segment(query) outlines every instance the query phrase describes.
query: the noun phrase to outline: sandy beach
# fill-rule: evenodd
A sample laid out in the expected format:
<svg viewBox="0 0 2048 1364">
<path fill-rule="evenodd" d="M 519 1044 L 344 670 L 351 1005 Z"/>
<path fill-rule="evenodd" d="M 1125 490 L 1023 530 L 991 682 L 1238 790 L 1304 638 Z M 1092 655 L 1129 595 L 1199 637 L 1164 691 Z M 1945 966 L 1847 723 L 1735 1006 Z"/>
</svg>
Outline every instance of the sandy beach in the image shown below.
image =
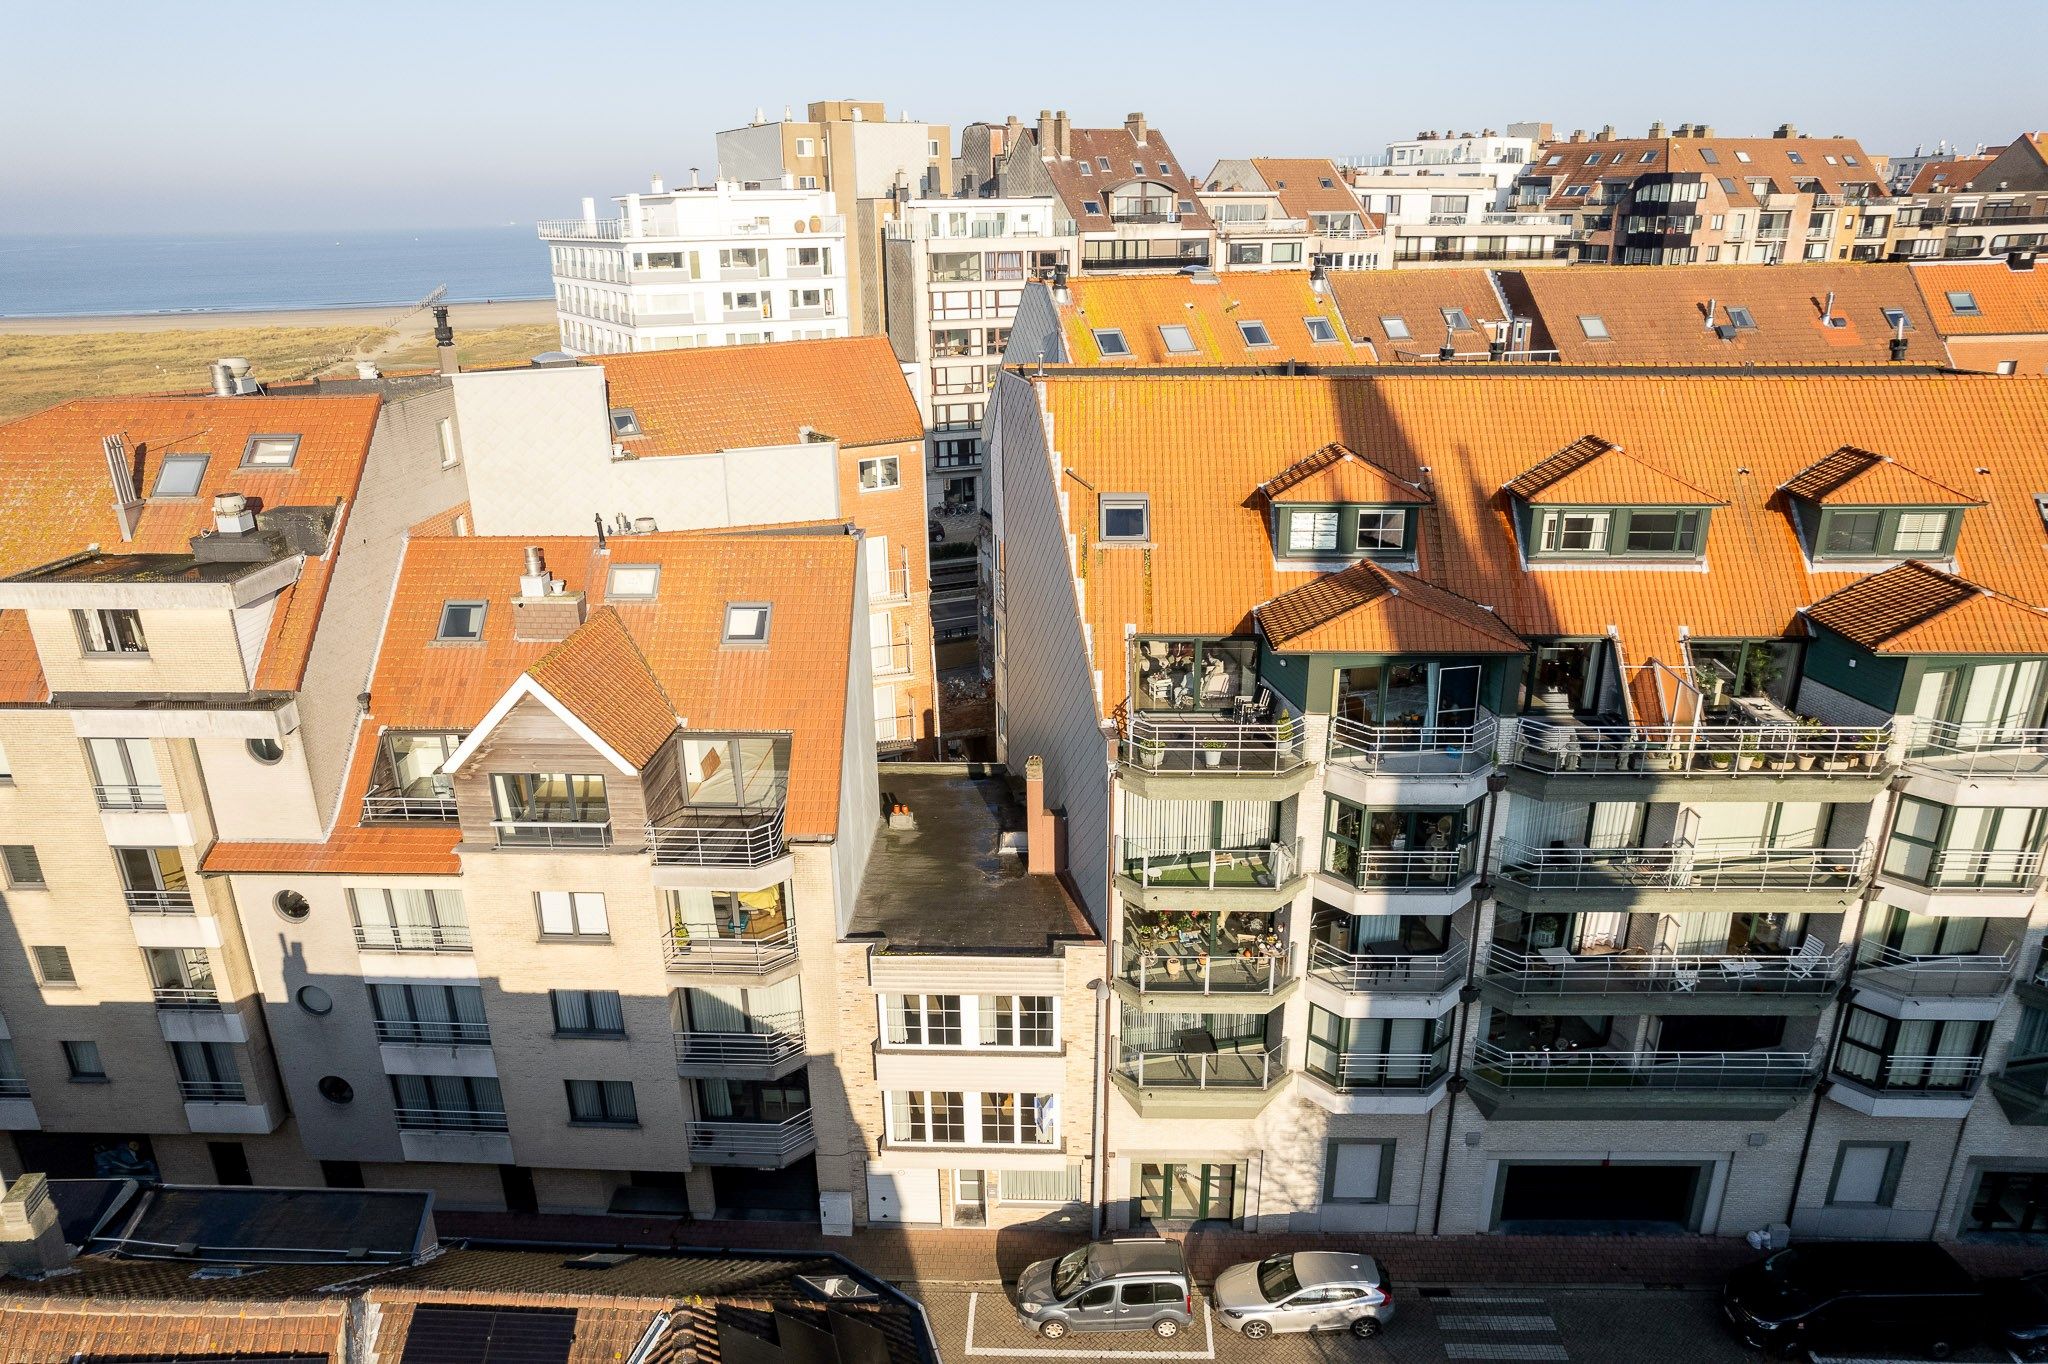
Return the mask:
<svg viewBox="0 0 2048 1364">
<path fill-rule="evenodd" d="M 300 310 L 201 312 L 73 317 L 0 317 L 0 335 L 59 335 L 277 328 L 340 327 L 395 330 L 402 341 L 432 332 L 432 314 L 427 309 L 409 313 L 404 306 L 380 306 Z M 553 300 L 539 300 L 451 304 L 451 324 L 460 331 L 552 323 L 556 317 Z"/>
</svg>

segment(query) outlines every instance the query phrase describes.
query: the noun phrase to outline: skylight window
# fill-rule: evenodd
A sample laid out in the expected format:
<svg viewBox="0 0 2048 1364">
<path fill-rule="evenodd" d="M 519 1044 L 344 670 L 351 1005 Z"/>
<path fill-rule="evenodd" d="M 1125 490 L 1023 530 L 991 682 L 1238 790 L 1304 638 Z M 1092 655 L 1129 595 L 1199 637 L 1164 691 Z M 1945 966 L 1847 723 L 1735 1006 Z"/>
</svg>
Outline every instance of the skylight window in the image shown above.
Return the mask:
<svg viewBox="0 0 2048 1364">
<path fill-rule="evenodd" d="M 606 596 L 608 600 L 648 600 L 656 597 L 660 575 L 660 564 L 616 564 L 610 568 L 607 580 Z"/>
<path fill-rule="evenodd" d="M 1563 157 L 1561 154 L 1552 154 L 1545 159 L 1544 165 L 1553 167 L 1561 164 Z"/>
<path fill-rule="evenodd" d="M 1757 327 L 1753 315 L 1750 310 L 1745 307 L 1730 305 L 1726 310 L 1730 325 L 1740 330 L 1752 330 Z"/>
<path fill-rule="evenodd" d="M 1788 150 L 1787 155 L 1788 159 L 1791 164 L 1800 165 L 1804 164 L 1803 154 L 1796 150 Z"/>
<path fill-rule="evenodd" d="M 1744 150 L 1738 149 L 1734 153 L 1737 161 L 1745 164 L 1750 163 L 1752 158 L 1748 152 Z"/>
<path fill-rule="evenodd" d="M 438 641 L 471 642 L 480 640 L 487 604 L 484 600 L 458 601 L 444 601 L 436 636 Z"/>
<path fill-rule="evenodd" d="M 1162 161 L 1157 164 L 1160 176 L 1171 176 L 1172 172 L 1168 163 Z"/>
<path fill-rule="evenodd" d="M 1142 177 L 1145 173 L 1145 168 L 1143 163 L 1135 160 L 1132 163 L 1134 175 Z"/>
<path fill-rule="evenodd" d="M 1586 338 L 1597 340 L 1609 339 L 1609 332 L 1602 316 L 1596 315 L 1580 315 L 1578 321 Z"/>
<path fill-rule="evenodd" d="M 1256 348 L 1273 346 L 1273 342 L 1264 322 L 1256 320 L 1242 320 L 1237 323 L 1237 327 L 1246 346 Z"/>
<path fill-rule="evenodd" d="M 1735 180 L 1731 177 L 1718 177 L 1718 182 L 1724 193 L 1733 194 L 1737 192 Z"/>
<path fill-rule="evenodd" d="M 1860 164 L 1857 157 L 1853 154 L 1844 154 L 1842 159 L 1844 164 L 1848 166 L 1857 166 Z"/>
<path fill-rule="evenodd" d="M 1404 318 L 1397 316 L 1384 316 L 1379 319 L 1382 326 L 1390 340 L 1401 340 L 1410 339 L 1411 332 Z"/>
<path fill-rule="evenodd" d="M 1650 164 L 1655 162 L 1659 153 L 1655 150 L 1649 150 L 1642 153 L 1639 159 L 1639 164 Z"/>
<path fill-rule="evenodd" d="M 1086 161 L 1077 162 L 1078 173 L 1084 176 L 1092 176 L 1092 169 Z"/>
<path fill-rule="evenodd" d="M 162 461 L 152 495 L 156 497 L 193 497 L 197 495 L 210 457 L 202 454 L 168 455 Z"/>
<path fill-rule="evenodd" d="M 1104 495 L 1100 505 L 1100 537 L 1104 542 L 1127 543 L 1142 543 L 1149 540 L 1149 498 L 1144 495 Z"/>
<path fill-rule="evenodd" d="M 241 462 L 244 467 L 293 467 L 301 437 L 295 434 L 257 435 L 249 437 L 244 449 Z"/>
<path fill-rule="evenodd" d="M 1092 335 L 1101 354 L 1106 358 L 1120 358 L 1130 356 L 1131 350 L 1120 328 L 1093 329 Z"/>
<path fill-rule="evenodd" d="M 1600 165 L 1603 159 L 1603 154 L 1599 153 L 1593 153 L 1588 155 L 1584 163 L 1588 167 L 1594 167 Z"/>
<path fill-rule="evenodd" d="M 1339 339 L 1329 319 L 1319 316 L 1310 316 L 1303 319 L 1312 343 L 1320 344 L 1333 343 Z"/>
<path fill-rule="evenodd" d="M 1830 154 L 1824 154 L 1824 162 L 1829 165 L 1834 165 L 1838 164 L 1837 157 Z"/>
<path fill-rule="evenodd" d="M 1720 164 L 1717 150 L 1710 147 L 1703 147 L 1698 149 L 1698 153 L 1703 163 L 1710 165 Z"/>
<path fill-rule="evenodd" d="M 1946 291 L 1945 296 L 1948 305 L 1957 316 L 1976 317 L 1982 314 L 1972 291 Z"/>
<path fill-rule="evenodd" d="M 1107 173 L 1111 171 L 1111 164 L 1107 156 L 1097 157 L 1097 164 L 1102 172 Z"/>
<path fill-rule="evenodd" d="M 1165 349 L 1169 354 L 1193 354 L 1197 348 L 1189 326 L 1174 324 L 1168 324 L 1159 326 L 1160 336 Z"/>
<path fill-rule="evenodd" d="M 1083 208 L 1085 213 L 1090 214 L 1099 214 L 1101 210 L 1099 201 L 1091 199 L 1083 201 Z"/>
<path fill-rule="evenodd" d="M 1895 334 L 1903 330 L 1908 331 L 1913 330 L 1909 316 L 1902 308 L 1887 308 L 1881 309 L 1888 329 Z"/>
<path fill-rule="evenodd" d="M 610 409 L 609 418 L 613 435 L 617 437 L 638 436 L 644 434 L 633 408 Z"/>
<path fill-rule="evenodd" d="M 1567 186 L 1563 191 L 1563 197 L 1585 198 L 1590 194 L 1591 186 L 1582 184 Z"/>
<path fill-rule="evenodd" d="M 1461 307 L 1447 307 L 1440 310 L 1446 325 L 1452 331 L 1472 330 L 1472 326 L 1467 316 Z"/>
<path fill-rule="evenodd" d="M 1330 178 L 1324 177 L 1319 177 L 1319 184 L 1320 188 L 1328 190 L 1334 188 L 1334 183 Z"/>
<path fill-rule="evenodd" d="M 722 642 L 728 645 L 763 645 L 767 642 L 772 607 L 764 603 L 728 603 L 725 608 Z"/>
</svg>

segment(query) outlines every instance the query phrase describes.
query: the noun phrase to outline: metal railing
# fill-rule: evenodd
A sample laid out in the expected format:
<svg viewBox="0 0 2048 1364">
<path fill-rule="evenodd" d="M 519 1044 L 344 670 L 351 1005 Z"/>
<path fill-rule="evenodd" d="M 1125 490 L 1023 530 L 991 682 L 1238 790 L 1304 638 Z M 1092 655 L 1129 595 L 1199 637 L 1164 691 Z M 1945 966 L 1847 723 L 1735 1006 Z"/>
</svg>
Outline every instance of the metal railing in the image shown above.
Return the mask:
<svg viewBox="0 0 2048 1364">
<path fill-rule="evenodd" d="M 1146 948 L 1127 943 L 1120 945 L 1120 976 L 1143 991 L 1196 994 L 1270 994 L 1292 977 L 1290 956 L 1285 945 L 1273 950 L 1257 946 L 1240 951 L 1177 950 L 1172 948 Z"/>
<path fill-rule="evenodd" d="M 221 1009 L 221 1004 L 216 987 L 155 987 L 152 992 L 155 1005 L 158 1009 L 209 1011 Z"/>
<path fill-rule="evenodd" d="M 1857 983 L 1907 996 L 1947 997 L 1984 996 L 2001 993 L 2012 980 L 2015 948 L 2010 945 L 2000 954 L 1909 954 L 1881 944 L 1865 942 L 1859 950 Z"/>
<path fill-rule="evenodd" d="M 487 1023 L 474 1022 L 379 1019 L 375 1022 L 376 1037 L 380 1043 L 463 1046 L 490 1045 L 490 1030 Z"/>
<path fill-rule="evenodd" d="M 912 650 L 908 641 L 871 645 L 872 671 L 875 676 L 897 676 L 912 672 Z"/>
<path fill-rule="evenodd" d="M 685 1124 L 690 1154 L 694 1160 L 705 1162 L 753 1163 L 757 1161 L 782 1161 L 792 1158 L 814 1144 L 811 1112 L 807 1110 L 780 1122 L 692 1121 Z"/>
<path fill-rule="evenodd" d="M 1448 1044 L 1430 1053 L 1340 1053 L 1334 1059 L 1334 1066 L 1313 1060 L 1306 1068 L 1308 1073 L 1346 1093 L 1407 1092 L 1431 1089 L 1444 1080 L 1448 1073 L 1448 1049 Z"/>
<path fill-rule="evenodd" d="M 1399 890 L 1449 890 L 1476 874 L 1476 843 L 1466 842 L 1451 847 L 1412 849 L 1352 849 L 1337 844 L 1326 849 L 1324 873 L 1360 889 Z M 1350 866 L 1329 865 L 1341 857 L 1349 858 Z"/>
<path fill-rule="evenodd" d="M 191 914 L 195 912 L 193 896 L 189 890 L 126 888 L 123 893 L 127 910 L 132 914 Z"/>
<path fill-rule="evenodd" d="M 1293 717 L 1274 723 L 1162 719 L 1143 715 L 1132 718 L 1122 742 L 1123 761 L 1146 769 L 1178 773 L 1276 774 L 1293 771 L 1311 762 L 1304 745 L 1305 726 Z"/>
<path fill-rule="evenodd" d="M 1227 1042 L 1222 1050 L 1211 1052 L 1148 1051 L 1125 1049 L 1119 1062 L 1118 1072 L 1142 1087 L 1267 1089 L 1286 1076 L 1285 1044 L 1259 1045 L 1243 1050 L 1232 1050 Z"/>
<path fill-rule="evenodd" d="M 1434 993 L 1455 986 L 1464 978 L 1469 951 L 1467 941 L 1454 933 L 1443 950 L 1436 953 L 1350 953 L 1324 942 L 1312 943 L 1309 954 L 1309 973 L 1349 993 Z"/>
<path fill-rule="evenodd" d="M 1505 839 L 1501 846 L 1501 876 L 1532 889 L 1552 890 L 1637 888 L 1667 891 L 1795 890 L 1835 891 L 1859 885 L 1870 867 L 1870 845 L 1853 848 L 1774 848 L 1761 845 L 1733 845 L 1699 848 L 1683 843 L 1654 847 L 1608 848 L 1535 848 Z"/>
<path fill-rule="evenodd" d="M 413 796 L 370 790 L 363 798 L 362 821 L 367 822 L 398 823 L 447 823 L 457 820 L 457 805 L 453 796 Z"/>
<path fill-rule="evenodd" d="M 96 799 L 100 809 L 115 811 L 160 811 L 167 808 L 164 788 L 160 785 L 107 784 L 101 783 L 94 786 Z"/>
<path fill-rule="evenodd" d="M 1983 775 L 2012 776 L 2048 776 L 2048 729 L 1977 723 L 1953 723 L 1913 719 L 1907 743 L 1906 765 L 1940 775 L 1968 778 Z"/>
<path fill-rule="evenodd" d="M 1656 951 L 1556 957 L 1523 953 L 1498 942 L 1487 947 L 1487 982 L 1518 996 L 1653 993 L 1709 995 L 1758 994 L 1826 996 L 1836 988 L 1847 967 L 1847 946 L 1816 954 L 1751 955 L 1732 953 L 1697 954 Z"/>
<path fill-rule="evenodd" d="M 1718 773 L 1734 776 L 1755 773 L 1866 771 L 1884 767 L 1891 757 L 1891 723 L 1873 727 L 1838 727 L 1811 725 L 1596 726 L 1529 718 L 1519 720 L 1508 748 L 1512 763 L 1533 770 L 1582 773 L 1657 772 Z"/>
<path fill-rule="evenodd" d="M 491 821 L 498 847 L 579 847 L 608 846 L 612 840 L 610 819 L 594 821 L 562 821 L 498 819 Z"/>
<path fill-rule="evenodd" d="M 784 854 L 784 810 L 779 807 L 772 811 L 702 816 L 703 823 L 647 824 L 646 837 L 656 865 L 755 867 L 772 861 Z"/>
<path fill-rule="evenodd" d="M 1931 888 L 1948 891 L 1986 890 L 1991 891 L 2026 889 L 2039 881 L 2041 873 L 2041 853 L 2037 850 L 1995 850 L 1979 851 L 1945 849 L 1935 852 L 1929 872 L 1922 883 Z"/>
<path fill-rule="evenodd" d="M 756 937 L 699 936 L 672 930 L 664 939 L 666 965 L 672 969 L 730 970 L 737 972 L 763 971 L 795 958 L 797 949 L 793 928 L 786 926 L 774 932 Z"/>
<path fill-rule="evenodd" d="M 1308 220 L 1300 218 L 1267 218 L 1263 219 L 1243 219 L 1217 220 L 1216 225 L 1220 236 L 1229 237 L 1263 234 L 1302 234 L 1308 231 Z"/>
<path fill-rule="evenodd" d="M 1878 1093 L 1966 1093 L 1974 1090 L 1984 1071 L 1984 1058 L 1980 1056 L 1903 1055 L 1878 1052 L 1845 1040 L 1832 1067 L 1835 1077 L 1859 1088 Z M 1844 1057 L 1852 1053 L 1875 1063 L 1877 1072 L 1874 1076 L 1860 1074 L 1844 1065 Z"/>
<path fill-rule="evenodd" d="M 1329 735 L 1329 760 L 1373 772 L 1394 775 L 1464 775 L 1492 766 L 1499 736 L 1498 720 L 1484 711 L 1479 720 L 1470 726 L 1383 726 L 1342 718 L 1332 720 Z"/>
<path fill-rule="evenodd" d="M 1816 1057 L 1807 1053 L 1778 1051 L 1708 1051 L 1510 1050 L 1491 1043 L 1481 1043 L 1475 1052 L 1473 1079 L 1507 1089 L 1643 1089 L 1715 1092 L 1734 1090 L 1797 1090 L 1816 1079 Z"/>
<path fill-rule="evenodd" d="M 354 928 L 355 941 L 360 949 L 375 951 L 414 952 L 471 952 L 471 934 L 467 923 L 451 924 L 357 924 Z"/>
<path fill-rule="evenodd" d="M 9 1098 L 28 1098 L 30 1093 L 27 1080 L 19 1076 L 0 1076 L 0 1099 Z"/>
<path fill-rule="evenodd" d="M 1299 843 L 1273 842 L 1237 848 L 1209 848 L 1201 845 L 1207 840 L 1182 838 L 1126 839 L 1121 839 L 1123 873 L 1147 887 L 1221 889 L 1255 889 L 1281 886 L 1293 878 L 1299 863 Z"/>
<path fill-rule="evenodd" d="M 246 1101 L 245 1087 L 240 1081 L 179 1079 L 180 1099 L 190 1102 L 232 1102 L 237 1103 Z"/>
<path fill-rule="evenodd" d="M 806 1046 L 800 1013 L 756 1020 L 765 1030 L 745 1033 L 723 1033 L 681 1030 L 673 1034 L 676 1059 L 679 1065 L 759 1066 L 775 1064 L 803 1054 Z"/>
<path fill-rule="evenodd" d="M 910 576 L 908 567 L 897 567 L 886 570 L 881 588 L 871 599 L 877 602 L 907 600 L 910 594 Z M 982 391 L 986 385 L 976 385 L 961 391 L 975 392 Z"/>
<path fill-rule="evenodd" d="M 397 1125 L 402 1130 L 454 1132 L 507 1132 L 509 1128 L 507 1116 L 503 1110 L 468 1110 L 400 1107 L 395 1110 Z"/>
<path fill-rule="evenodd" d="M 543 239 L 556 238 L 568 238 L 606 240 L 621 240 L 624 236 L 624 219 L 593 219 L 539 220 L 536 224 L 537 236 Z"/>
</svg>

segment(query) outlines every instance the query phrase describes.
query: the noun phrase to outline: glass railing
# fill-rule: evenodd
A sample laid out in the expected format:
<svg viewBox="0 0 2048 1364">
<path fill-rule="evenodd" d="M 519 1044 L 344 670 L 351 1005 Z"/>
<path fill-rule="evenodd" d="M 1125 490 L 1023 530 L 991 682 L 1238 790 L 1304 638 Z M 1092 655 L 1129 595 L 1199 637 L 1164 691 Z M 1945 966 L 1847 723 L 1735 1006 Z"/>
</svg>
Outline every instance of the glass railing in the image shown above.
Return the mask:
<svg viewBox="0 0 2048 1364">
<path fill-rule="evenodd" d="M 1368 771 L 1393 775 L 1461 775 L 1481 771 L 1493 764 L 1500 726 L 1494 716 L 1482 712 L 1480 718 L 1470 726 L 1384 726 L 1343 718 L 1330 722 L 1329 761 Z"/>
<path fill-rule="evenodd" d="M 1501 943 L 1488 946 L 1486 983 L 1521 997 L 1604 993 L 1715 996 L 1750 994 L 1825 996 L 1835 989 L 1847 968 L 1848 948 L 1822 949 L 1817 939 L 1807 938 L 1814 947 L 1789 954 L 1682 953 L 1660 950 L 1578 955 L 1557 947 L 1526 953 Z"/>
<path fill-rule="evenodd" d="M 1286 1077 L 1285 1044 L 1255 1041 L 1246 1043 L 1222 1042 L 1215 1051 L 1186 1052 L 1125 1049 L 1117 1072 L 1142 1087 L 1265 1089 Z"/>
<path fill-rule="evenodd" d="M 1189 846 L 1207 841 L 1177 838 L 1126 839 L 1121 840 L 1123 874 L 1148 887 L 1220 890 L 1274 888 L 1292 880 L 1299 865 L 1299 843 L 1271 842 L 1232 848 Z"/>
<path fill-rule="evenodd" d="M 1225 720 L 1167 719 L 1141 715 L 1133 718 L 1122 744 L 1124 762 L 1150 770 L 1180 773 L 1272 774 L 1289 772 L 1308 764 L 1301 721 L 1288 716 L 1275 723 L 1242 723 Z"/>
<path fill-rule="evenodd" d="M 1434 953 L 1411 953 L 1398 950 L 1395 944 L 1384 944 L 1385 950 L 1344 951 L 1323 941 L 1312 944 L 1309 956 L 1309 974 L 1349 993 L 1433 993 L 1450 988 L 1464 979 L 1469 950 L 1466 939 L 1453 934 L 1442 951 Z"/>
<path fill-rule="evenodd" d="M 1535 848 L 1509 840 L 1501 844 L 1500 875 L 1511 882 L 1536 890 L 1610 890 L 1635 888 L 1644 890 L 1707 892 L 1748 890 L 1836 892 L 1862 884 L 1870 867 L 1869 845 L 1851 848 L 1777 848 L 1760 845 L 1722 845 L 1700 848 L 1685 844 L 1624 848 Z"/>
<path fill-rule="evenodd" d="M 1816 723 L 1680 726 L 1600 725 L 1525 717 L 1517 723 L 1513 740 L 1507 747 L 1513 764 L 1540 771 L 1583 773 L 1707 773 L 1737 777 L 1752 773 L 1857 773 L 1883 768 L 1891 762 L 1892 726 L 1863 727 L 1824 726 Z"/>
<path fill-rule="evenodd" d="M 1513 1050 L 1482 1042 L 1475 1051 L 1473 1079 L 1503 1089 L 1608 1089 L 1718 1092 L 1734 1090 L 1797 1090 L 1812 1082 L 1818 1070 L 1815 1058 L 1807 1053 L 1784 1051 L 1664 1051 L 1630 1052 L 1599 1049 Z"/>
<path fill-rule="evenodd" d="M 1143 991 L 1196 994 L 1271 994 L 1293 977 L 1285 945 L 1250 944 L 1241 948 L 1207 943 L 1138 946 L 1128 942 L 1120 945 L 1120 976 Z"/>
</svg>

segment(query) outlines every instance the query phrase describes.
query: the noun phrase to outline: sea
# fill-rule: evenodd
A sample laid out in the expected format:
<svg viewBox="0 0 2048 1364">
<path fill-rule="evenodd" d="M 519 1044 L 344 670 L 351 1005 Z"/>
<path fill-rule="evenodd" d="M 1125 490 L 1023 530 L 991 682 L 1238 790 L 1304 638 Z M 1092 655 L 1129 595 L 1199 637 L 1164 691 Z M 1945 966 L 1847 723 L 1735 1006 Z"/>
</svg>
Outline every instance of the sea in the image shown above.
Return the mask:
<svg viewBox="0 0 2048 1364">
<path fill-rule="evenodd" d="M 477 229 L 139 234 L 88 236 L 0 235 L 0 317 L 179 314 L 411 304 L 444 285 L 447 299 L 458 302 L 547 298 L 552 292 L 547 250 L 530 223 Z"/>
</svg>

